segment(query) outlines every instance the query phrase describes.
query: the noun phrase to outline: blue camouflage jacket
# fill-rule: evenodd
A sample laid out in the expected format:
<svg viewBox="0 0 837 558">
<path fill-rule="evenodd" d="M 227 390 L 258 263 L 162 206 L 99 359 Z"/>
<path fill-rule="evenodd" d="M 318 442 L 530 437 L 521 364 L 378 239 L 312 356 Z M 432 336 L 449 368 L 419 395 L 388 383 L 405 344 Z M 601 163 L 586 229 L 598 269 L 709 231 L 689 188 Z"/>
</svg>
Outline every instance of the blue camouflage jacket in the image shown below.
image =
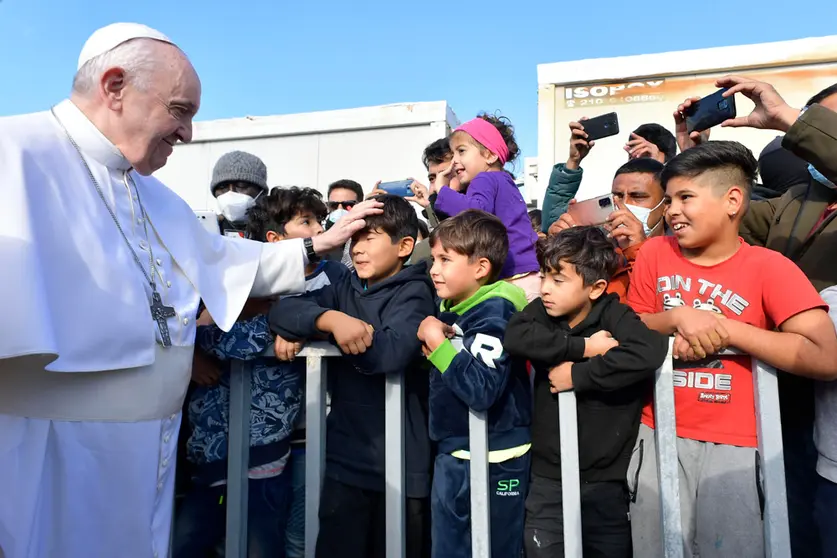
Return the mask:
<svg viewBox="0 0 837 558">
<path fill-rule="evenodd" d="M 189 416 L 193 429 L 187 444 L 187 458 L 197 466 L 194 481 L 204 483 L 212 483 L 226 478 L 226 460 L 228 451 L 230 360 L 246 360 L 251 371 L 250 468 L 280 460 L 289 450 L 289 439 L 294 427 L 303 397 L 304 360 L 288 363 L 261 356 L 273 343 L 274 337 L 269 328 L 267 316 L 262 315 L 249 320 L 237 322 L 227 334 L 215 325 L 198 327 L 196 343 L 202 350 L 222 361 L 225 370 L 218 384 L 211 387 L 198 387 L 192 394 L 189 405 Z"/>
</svg>

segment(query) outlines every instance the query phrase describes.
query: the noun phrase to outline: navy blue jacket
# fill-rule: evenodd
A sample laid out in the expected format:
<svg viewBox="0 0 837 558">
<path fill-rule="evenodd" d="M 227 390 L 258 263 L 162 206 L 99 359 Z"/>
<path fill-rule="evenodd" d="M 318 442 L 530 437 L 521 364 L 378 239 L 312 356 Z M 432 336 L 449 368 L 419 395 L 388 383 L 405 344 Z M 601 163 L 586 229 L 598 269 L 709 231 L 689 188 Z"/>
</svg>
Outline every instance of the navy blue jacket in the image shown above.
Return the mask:
<svg viewBox="0 0 837 558">
<path fill-rule="evenodd" d="M 454 327 L 455 336 L 441 344 L 429 357 L 433 367 L 430 384 L 430 434 L 432 439 L 439 443 L 439 453 L 449 453 L 469 449 L 469 408 L 478 411 L 487 411 L 489 451 L 514 448 L 529 443 L 532 406 L 530 384 L 525 361 L 512 356 L 503 349 L 504 334 L 509 318 L 526 305 L 526 296 L 520 288 L 504 281 L 500 281 L 483 287 L 468 299 L 451 308 L 445 300 L 440 320 Z"/>
<path fill-rule="evenodd" d="M 385 437 L 385 374 L 400 374 L 404 376 L 405 400 L 406 492 L 408 497 L 421 498 L 429 496 L 430 482 L 431 452 L 427 426 L 427 404 L 429 376 L 417 337 L 418 326 L 425 317 L 435 314 L 434 291 L 425 262 L 406 267 L 394 276 L 366 289 L 357 275 L 338 262 L 326 262 L 325 271 L 331 284 L 301 296 L 283 299 L 271 309 L 269 320 L 274 333 L 288 340 L 307 339 L 323 335 L 314 323 L 327 310 L 336 310 L 364 321 L 374 328 L 372 345 L 361 355 L 346 355 L 329 363 L 329 390 L 331 394 L 331 410 L 327 418 L 326 475 L 348 485 L 371 490 L 383 491 L 385 487 L 385 456 L 388 450 Z"/>
</svg>

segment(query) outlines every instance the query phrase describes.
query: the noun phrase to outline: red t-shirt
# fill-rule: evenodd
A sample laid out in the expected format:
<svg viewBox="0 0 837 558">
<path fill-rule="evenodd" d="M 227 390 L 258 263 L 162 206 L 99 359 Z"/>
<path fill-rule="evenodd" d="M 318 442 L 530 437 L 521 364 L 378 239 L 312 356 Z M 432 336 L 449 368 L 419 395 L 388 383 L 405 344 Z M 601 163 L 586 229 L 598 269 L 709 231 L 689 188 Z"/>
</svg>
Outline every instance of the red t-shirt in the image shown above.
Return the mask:
<svg viewBox="0 0 837 558">
<path fill-rule="evenodd" d="M 813 308 L 827 308 L 813 286 L 797 266 L 778 252 L 748 245 L 741 240 L 741 247 L 731 258 L 717 265 L 706 267 L 693 264 L 683 256 L 674 237 L 658 237 L 647 240 L 635 261 L 627 303 L 639 314 L 659 313 L 680 306 L 688 306 L 721 314 L 728 319 L 740 321 L 764 329 L 773 329 L 795 315 Z M 749 447 L 757 447 L 754 395 L 750 356 L 725 356 L 689 363 L 675 361 L 674 380 L 677 433 L 679 437 L 722 444 Z M 653 403 L 648 403 L 643 410 L 643 423 L 654 428 Z"/>
</svg>

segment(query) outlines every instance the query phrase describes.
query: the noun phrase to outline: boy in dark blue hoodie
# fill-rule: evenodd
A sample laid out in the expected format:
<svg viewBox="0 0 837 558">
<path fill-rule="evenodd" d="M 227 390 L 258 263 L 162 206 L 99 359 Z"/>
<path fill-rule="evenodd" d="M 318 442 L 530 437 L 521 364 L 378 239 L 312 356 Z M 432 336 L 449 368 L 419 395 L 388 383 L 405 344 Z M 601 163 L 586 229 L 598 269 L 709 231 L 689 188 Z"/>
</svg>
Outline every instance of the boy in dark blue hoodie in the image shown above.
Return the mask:
<svg viewBox="0 0 837 558">
<path fill-rule="evenodd" d="M 331 411 L 327 419 L 326 468 L 319 513 L 320 527 L 315 556 L 323 558 L 385 558 L 385 457 L 388 450 L 385 437 L 385 374 L 398 374 L 404 377 L 405 405 L 407 528 L 408 556 L 423 556 L 422 499 L 429 497 L 431 452 L 427 426 L 428 377 L 416 335 L 421 320 L 435 312 L 434 297 L 426 263 L 405 267 L 417 239 L 418 217 L 408 201 L 396 196 L 386 195 L 375 198 L 383 203 L 383 213 L 366 218 L 366 227 L 353 236 L 351 250 L 355 272 L 336 262 L 325 262 L 325 272 L 329 280 L 325 287 L 298 297 L 284 299 L 270 311 L 271 329 L 285 341 L 298 341 L 325 335 L 340 347 L 344 357 L 329 367 L 329 390 L 331 394 Z"/>
<path fill-rule="evenodd" d="M 513 358 L 503 350 L 504 331 L 511 316 L 525 307 L 527 300 L 523 290 L 505 281 L 496 281 L 508 252 L 508 238 L 504 225 L 495 217 L 482 211 L 468 210 L 444 221 L 431 233 L 430 242 L 433 263 L 430 274 L 442 303 L 440 319 L 428 316 L 417 331 L 425 352 L 433 366 L 430 383 L 430 436 L 438 445 L 431 499 L 432 529 L 432 557 L 437 558 L 471 558 L 470 516 L 469 408 L 479 412 L 487 412 L 488 428 L 491 534 L 492 556 L 516 558 L 522 553 L 525 497 L 528 485 L 531 411 L 532 401 L 525 361 Z"/>
</svg>

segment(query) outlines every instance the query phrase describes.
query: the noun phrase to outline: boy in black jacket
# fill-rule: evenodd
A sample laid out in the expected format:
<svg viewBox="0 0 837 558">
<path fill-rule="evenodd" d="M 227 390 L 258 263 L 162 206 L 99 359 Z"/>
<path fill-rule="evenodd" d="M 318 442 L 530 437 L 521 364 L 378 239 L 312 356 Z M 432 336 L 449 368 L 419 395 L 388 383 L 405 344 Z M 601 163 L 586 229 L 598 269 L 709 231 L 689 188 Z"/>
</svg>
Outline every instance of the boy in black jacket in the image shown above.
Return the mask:
<svg viewBox="0 0 837 558">
<path fill-rule="evenodd" d="M 431 498 L 433 558 L 471 558 L 470 518 L 469 409 L 487 413 L 488 427 L 491 533 L 492 556 L 515 558 L 521 555 L 525 499 L 529 476 L 531 405 L 531 392 L 525 361 L 513 358 L 503 350 L 503 337 L 508 319 L 527 304 L 523 290 L 505 281 L 496 281 L 509 250 L 505 226 L 495 217 L 482 211 L 470 210 L 442 222 L 429 237 L 433 262 L 430 274 L 442 303 L 441 320 L 429 316 L 422 323 L 417 334 L 433 367 L 430 384 L 430 436 L 438 445 Z"/>
<path fill-rule="evenodd" d="M 365 228 L 353 236 L 351 248 L 354 273 L 338 262 L 325 262 L 327 280 L 321 289 L 281 300 L 270 312 L 270 325 L 283 343 L 327 335 L 340 347 L 344 357 L 329 367 L 329 390 L 331 394 L 331 411 L 327 419 L 326 468 L 319 513 L 320 527 L 315 556 L 322 558 L 385 558 L 385 456 L 388 450 L 385 438 L 385 374 L 399 374 L 404 376 L 405 404 L 407 527 L 408 556 L 425 556 L 422 516 L 426 504 L 420 500 L 429 497 L 431 452 L 427 428 L 428 375 L 416 336 L 420 322 L 436 310 L 426 263 L 403 267 L 413 250 L 418 230 L 417 215 L 408 202 L 397 196 L 386 195 L 375 198 L 383 203 L 383 214 L 367 217 Z"/>
<path fill-rule="evenodd" d="M 541 299 L 534 301 L 509 321 L 504 344 L 509 353 L 530 359 L 535 369 L 535 409 L 532 431 L 532 478 L 526 508 L 525 543 L 527 558 L 563 557 L 563 519 L 561 493 L 561 467 L 557 392 L 573 389 L 577 398 L 583 552 L 585 557 L 631 557 L 632 550 L 626 479 L 628 465 L 637 435 L 642 407 L 656 370 L 663 362 L 667 353 L 667 338 L 648 329 L 632 310 L 619 302 L 617 294 L 605 294 L 609 279 L 619 264 L 613 245 L 597 227 L 575 227 L 548 238 L 542 245 L 539 254 L 542 276 Z"/>
</svg>

